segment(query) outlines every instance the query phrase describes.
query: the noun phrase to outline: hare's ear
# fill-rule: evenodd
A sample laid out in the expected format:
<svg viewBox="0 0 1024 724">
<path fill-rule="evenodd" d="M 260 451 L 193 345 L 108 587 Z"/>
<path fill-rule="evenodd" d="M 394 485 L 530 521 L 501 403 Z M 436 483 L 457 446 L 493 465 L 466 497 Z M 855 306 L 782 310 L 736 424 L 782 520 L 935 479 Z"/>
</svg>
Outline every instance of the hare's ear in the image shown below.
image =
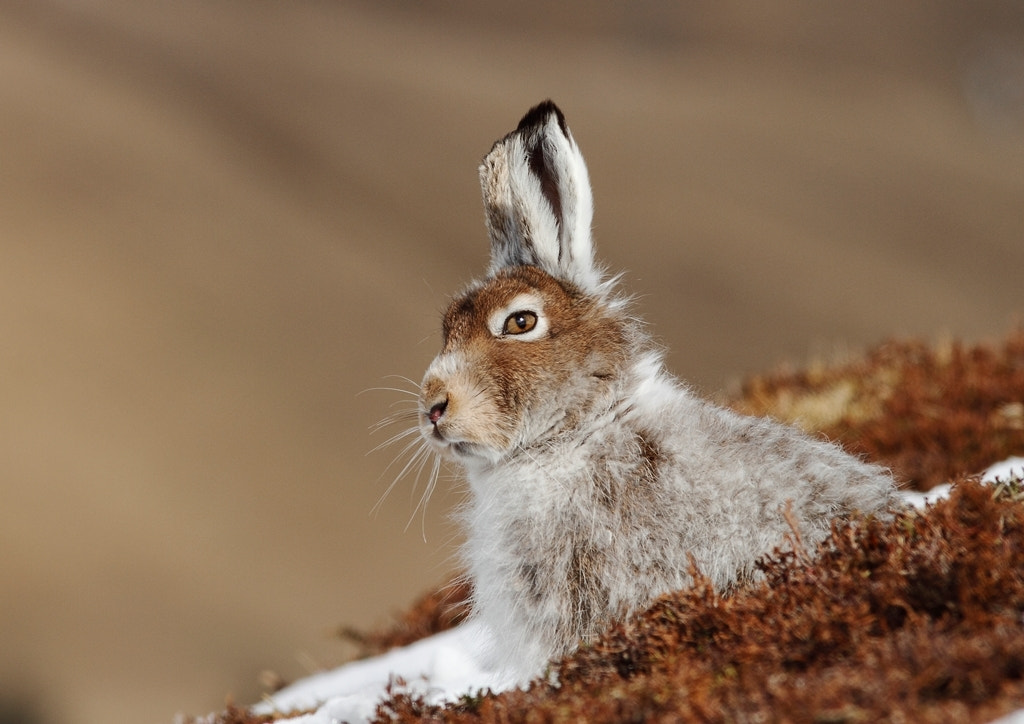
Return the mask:
<svg viewBox="0 0 1024 724">
<path fill-rule="evenodd" d="M 505 267 L 525 264 L 538 266 L 553 276 L 569 281 L 589 291 L 595 291 L 601 283 L 599 270 L 595 268 L 590 228 L 593 214 L 592 198 L 586 166 L 561 112 L 551 101 L 545 101 L 528 112 L 513 132 L 497 142 L 481 164 L 480 174 L 487 225 L 491 242 L 491 274 Z"/>
</svg>

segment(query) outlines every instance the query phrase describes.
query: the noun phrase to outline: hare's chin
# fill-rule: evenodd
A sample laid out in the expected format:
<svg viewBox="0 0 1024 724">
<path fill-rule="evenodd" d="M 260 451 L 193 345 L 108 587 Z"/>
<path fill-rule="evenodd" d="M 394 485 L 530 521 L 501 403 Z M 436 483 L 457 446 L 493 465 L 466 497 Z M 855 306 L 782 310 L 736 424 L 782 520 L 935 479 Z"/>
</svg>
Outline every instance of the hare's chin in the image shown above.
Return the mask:
<svg viewBox="0 0 1024 724">
<path fill-rule="evenodd" d="M 452 441 L 447 439 L 442 435 L 433 430 L 425 434 L 430 446 L 443 455 L 448 455 L 457 460 L 464 462 L 469 462 L 475 460 L 492 460 L 496 457 L 494 451 L 482 444 L 469 441 Z"/>
<path fill-rule="evenodd" d="M 457 442 L 451 444 L 448 448 L 452 454 L 459 458 L 474 457 L 482 457 L 480 446 L 474 443 L 468 442 Z"/>
<path fill-rule="evenodd" d="M 461 442 L 452 440 L 445 436 L 441 430 L 434 426 L 428 424 L 420 427 L 420 432 L 429 445 L 439 452 L 445 453 L 452 452 L 455 446 L 462 444 Z"/>
</svg>

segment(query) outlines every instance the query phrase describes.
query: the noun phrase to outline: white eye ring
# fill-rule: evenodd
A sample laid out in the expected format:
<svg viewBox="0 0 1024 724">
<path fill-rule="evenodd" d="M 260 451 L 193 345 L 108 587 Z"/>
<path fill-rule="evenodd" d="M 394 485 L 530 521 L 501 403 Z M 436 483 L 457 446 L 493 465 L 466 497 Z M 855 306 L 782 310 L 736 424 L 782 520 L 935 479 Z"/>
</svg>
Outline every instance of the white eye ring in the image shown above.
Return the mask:
<svg viewBox="0 0 1024 724">
<path fill-rule="evenodd" d="M 546 335 L 548 328 L 548 321 L 543 309 L 543 300 L 538 294 L 527 293 L 516 296 L 500 308 L 493 311 L 488 318 L 488 329 L 495 338 L 523 341 L 531 341 Z"/>
</svg>

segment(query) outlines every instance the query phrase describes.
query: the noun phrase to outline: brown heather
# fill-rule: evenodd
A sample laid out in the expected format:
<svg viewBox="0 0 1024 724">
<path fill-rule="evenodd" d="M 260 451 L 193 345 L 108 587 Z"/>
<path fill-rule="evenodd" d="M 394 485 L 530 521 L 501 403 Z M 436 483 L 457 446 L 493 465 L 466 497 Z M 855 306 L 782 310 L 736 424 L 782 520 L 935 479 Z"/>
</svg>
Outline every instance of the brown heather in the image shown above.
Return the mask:
<svg viewBox="0 0 1024 724">
<path fill-rule="evenodd" d="M 732 404 L 742 411 L 790 420 L 842 442 L 848 448 L 891 467 L 899 479 L 918 490 L 954 480 L 952 496 L 921 513 L 907 512 L 886 523 L 865 518 L 838 525 L 816 552 L 793 540 L 793 550 L 761 561 L 766 580 L 721 597 L 698 572 L 695 587 L 661 597 L 649 610 L 615 626 L 595 643 L 552 665 L 550 683 L 536 682 L 527 690 L 468 696 L 448 707 L 435 707 L 396 692 L 378 708 L 378 721 L 529 722 L 574 721 L 824 722 L 986 722 L 1024 705 L 1024 489 L 1015 484 L 983 485 L 969 475 L 1011 455 L 1024 455 L 1024 330 L 1017 330 L 996 346 L 931 345 L 891 341 L 856 362 L 750 379 Z M 468 587 L 451 585 L 425 597 L 389 631 L 357 637 L 369 654 L 453 626 L 464 614 Z M 251 724 L 269 721 L 234 709 L 224 714 L 219 724 Z"/>
<path fill-rule="evenodd" d="M 831 367 L 817 366 L 802 372 L 752 378 L 743 386 L 741 395 L 732 404 L 740 411 L 757 415 L 770 415 L 821 433 L 873 461 L 890 467 L 905 487 L 924 491 L 962 475 L 975 473 L 1011 454 L 1024 454 L 1024 327 L 1008 335 L 1000 345 L 966 346 L 953 341 L 933 347 L 919 342 L 892 341 L 876 348 L 863 359 L 844 365 Z"/>
<path fill-rule="evenodd" d="M 886 524 L 866 519 L 837 527 L 814 557 L 800 548 L 764 561 L 765 581 L 723 598 L 702 578 L 694 588 L 664 596 L 645 613 L 615 627 L 597 643 L 556 664 L 553 671 L 561 686 L 536 683 L 529 690 L 473 697 L 447 708 L 432 707 L 400 694 L 380 706 L 379 721 L 623 721 L 950 722 L 988 721 L 1024 704 L 1024 511 L 1018 486 L 985 486 L 972 479 L 961 479 L 949 500 L 938 503 L 922 515 L 911 513 Z"/>
<path fill-rule="evenodd" d="M 389 627 L 366 633 L 345 626 L 339 632 L 342 638 L 352 641 L 359 646 L 361 657 L 377 655 L 396 647 L 404 646 L 453 627 L 463 621 L 469 612 L 470 585 L 463 577 L 452 581 L 438 590 L 426 593 L 416 601 Z"/>
</svg>

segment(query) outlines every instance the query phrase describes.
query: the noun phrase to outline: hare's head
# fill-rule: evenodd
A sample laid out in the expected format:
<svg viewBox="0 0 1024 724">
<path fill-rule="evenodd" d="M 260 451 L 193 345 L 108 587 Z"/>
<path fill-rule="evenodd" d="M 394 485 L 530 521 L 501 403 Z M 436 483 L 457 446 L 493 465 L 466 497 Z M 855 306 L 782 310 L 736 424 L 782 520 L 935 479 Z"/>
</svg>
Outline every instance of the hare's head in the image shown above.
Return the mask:
<svg viewBox="0 0 1024 724">
<path fill-rule="evenodd" d="M 467 463 L 494 463 L 524 447 L 575 429 L 586 412 L 601 404 L 629 359 L 634 327 L 594 263 L 591 236 L 592 200 L 586 167 L 559 109 L 549 101 L 531 110 L 512 133 L 496 143 L 481 165 L 480 172 L 491 250 L 489 278 L 472 286 L 452 302 L 443 319 L 443 349 L 427 370 L 420 393 L 421 431 L 436 447 Z"/>
</svg>

